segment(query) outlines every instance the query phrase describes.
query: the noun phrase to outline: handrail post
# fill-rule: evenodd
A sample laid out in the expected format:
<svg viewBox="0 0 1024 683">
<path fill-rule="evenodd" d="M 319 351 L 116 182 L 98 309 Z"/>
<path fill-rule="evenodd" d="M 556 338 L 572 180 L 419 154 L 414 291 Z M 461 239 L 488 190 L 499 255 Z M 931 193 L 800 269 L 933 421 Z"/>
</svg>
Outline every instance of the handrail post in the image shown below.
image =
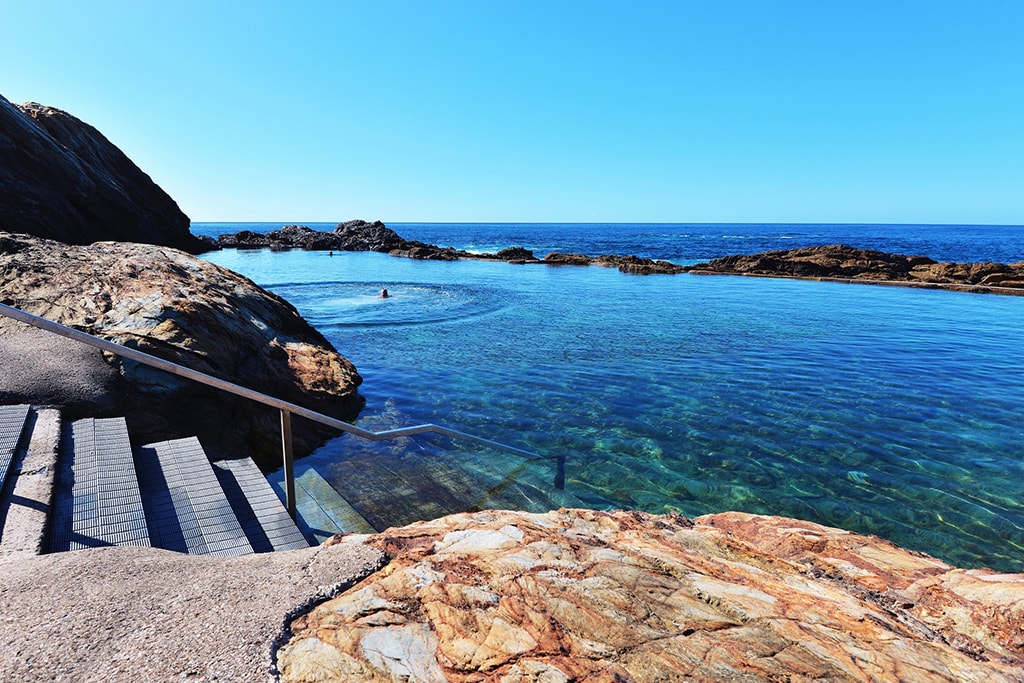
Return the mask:
<svg viewBox="0 0 1024 683">
<path fill-rule="evenodd" d="M 297 520 L 295 491 L 294 468 L 291 429 L 291 413 L 283 408 L 280 410 L 281 420 L 281 429 L 283 464 L 283 468 L 286 498 L 286 505 L 288 513 L 293 521 Z"/>
</svg>

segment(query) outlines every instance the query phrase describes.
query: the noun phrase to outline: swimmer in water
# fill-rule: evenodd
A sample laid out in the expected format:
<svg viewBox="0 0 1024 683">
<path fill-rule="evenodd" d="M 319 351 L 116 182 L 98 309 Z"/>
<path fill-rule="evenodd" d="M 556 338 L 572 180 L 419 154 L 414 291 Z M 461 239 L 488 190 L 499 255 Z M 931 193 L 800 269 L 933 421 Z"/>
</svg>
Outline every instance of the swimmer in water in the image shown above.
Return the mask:
<svg viewBox="0 0 1024 683">
<path fill-rule="evenodd" d="M 386 288 L 382 288 L 380 292 L 379 298 L 385 299 L 390 297 L 388 296 L 390 296 L 387 289 Z"/>
</svg>

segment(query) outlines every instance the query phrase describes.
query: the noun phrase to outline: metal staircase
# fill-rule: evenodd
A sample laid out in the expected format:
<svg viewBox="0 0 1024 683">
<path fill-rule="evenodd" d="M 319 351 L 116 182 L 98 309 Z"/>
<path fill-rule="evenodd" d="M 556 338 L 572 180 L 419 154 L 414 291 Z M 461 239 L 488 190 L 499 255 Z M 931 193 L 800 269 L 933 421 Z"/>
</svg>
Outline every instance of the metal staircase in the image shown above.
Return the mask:
<svg viewBox="0 0 1024 683">
<path fill-rule="evenodd" d="M 46 500 L 34 502 L 34 508 L 46 507 L 36 529 L 13 528 L 19 522 L 16 510 L 27 502 L 16 493 L 22 473 L 16 464 L 25 460 L 32 433 L 34 409 L 26 405 L 0 407 L 0 554 L 24 551 L 24 547 L 11 549 L 6 536 L 35 536 L 37 552 L 57 552 L 109 546 L 149 546 L 188 554 L 230 556 L 306 547 L 310 545 L 268 482 L 250 458 L 211 463 L 195 437 L 133 447 L 123 418 L 83 419 L 63 425 L 54 467 L 56 474 Z"/>
</svg>

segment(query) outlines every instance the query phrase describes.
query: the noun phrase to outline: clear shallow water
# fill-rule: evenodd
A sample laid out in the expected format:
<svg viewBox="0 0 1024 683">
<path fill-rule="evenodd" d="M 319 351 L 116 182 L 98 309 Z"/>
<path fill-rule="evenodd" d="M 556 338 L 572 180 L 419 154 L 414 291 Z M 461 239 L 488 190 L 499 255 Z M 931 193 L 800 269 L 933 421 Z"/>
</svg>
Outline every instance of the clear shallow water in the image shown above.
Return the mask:
<svg viewBox="0 0 1024 683">
<path fill-rule="evenodd" d="M 411 261 L 380 255 L 226 250 L 207 256 L 286 297 L 355 364 L 366 381 L 361 389 L 369 403 L 357 423 L 375 429 L 432 421 L 490 437 L 546 456 L 567 455 L 565 491 L 553 488 L 554 464 L 550 459 L 527 460 L 429 437 L 370 445 L 342 436 L 308 459 L 378 528 L 457 510 L 499 506 L 541 510 L 562 504 L 681 511 L 688 516 L 730 509 L 793 516 L 881 536 L 963 566 L 1024 571 L 1024 431 L 1019 398 L 1024 392 L 1024 298 L 843 284 L 713 276 L 628 276 L 609 269 Z M 1021 246 L 1020 229 L 1000 228 L 995 244 L 974 236 L 969 248 L 991 255 Z M 953 243 L 945 246 L 952 260 L 1020 260 L 975 254 Z M 562 251 L 662 254 L 629 249 L 610 235 L 611 248 L 557 248 Z M 939 242 L 949 226 L 915 231 Z M 394 226 L 406 238 L 449 243 Z M 686 251 L 681 261 L 717 257 Z M 481 230 L 479 242 L 500 239 Z M 385 286 L 394 298 L 374 298 Z M 862 246 L 856 239 L 825 239 Z"/>
</svg>

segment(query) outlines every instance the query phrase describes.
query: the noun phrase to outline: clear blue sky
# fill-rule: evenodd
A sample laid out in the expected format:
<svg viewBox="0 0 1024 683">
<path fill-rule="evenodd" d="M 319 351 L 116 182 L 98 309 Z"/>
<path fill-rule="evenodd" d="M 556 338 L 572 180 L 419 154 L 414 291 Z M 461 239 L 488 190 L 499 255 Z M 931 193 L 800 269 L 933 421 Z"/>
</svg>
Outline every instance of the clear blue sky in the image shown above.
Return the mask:
<svg viewBox="0 0 1024 683">
<path fill-rule="evenodd" d="M 356 217 L 389 221 L 916 222 L 1024 224 L 1024 2 L 872 0 L 611 2 L 408 1 L 325 2 L 49 0 L 5 3 L 0 20 L 0 94 L 15 102 L 32 100 L 62 108 L 96 126 L 167 190 L 194 221 L 337 221 Z"/>
</svg>

